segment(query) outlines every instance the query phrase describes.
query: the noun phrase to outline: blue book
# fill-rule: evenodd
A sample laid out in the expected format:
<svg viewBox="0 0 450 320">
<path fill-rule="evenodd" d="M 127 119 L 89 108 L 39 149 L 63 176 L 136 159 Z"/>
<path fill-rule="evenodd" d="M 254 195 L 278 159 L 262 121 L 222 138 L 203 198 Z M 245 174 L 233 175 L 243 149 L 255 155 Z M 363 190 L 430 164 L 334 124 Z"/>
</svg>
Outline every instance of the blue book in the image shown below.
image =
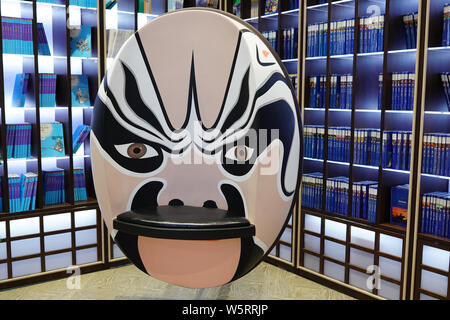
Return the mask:
<svg viewBox="0 0 450 320">
<path fill-rule="evenodd" d="M 368 221 L 375 224 L 377 221 L 377 199 L 378 185 L 376 184 L 372 184 L 369 186 L 368 207 Z"/>
<path fill-rule="evenodd" d="M 443 11 L 443 38 L 442 45 L 445 46 L 450 46 L 450 4 L 445 4 Z"/>
<path fill-rule="evenodd" d="M 391 209 L 390 222 L 397 225 L 406 226 L 407 221 L 408 217 L 408 202 L 409 186 L 407 183 L 406 185 L 394 186 L 391 190 Z"/>
<path fill-rule="evenodd" d="M 346 109 L 351 109 L 352 107 L 353 83 L 353 75 L 351 74 L 347 74 L 347 81 L 346 100 Z"/>
<path fill-rule="evenodd" d="M 54 123 L 40 123 L 41 143 L 41 157 L 60 157 L 65 156 L 64 136 L 63 125 L 64 124 L 56 122 Z"/>
<path fill-rule="evenodd" d="M 88 136 L 91 129 L 92 128 L 88 125 L 82 125 L 78 126 L 73 134 L 73 153 L 75 154 Z"/>
<path fill-rule="evenodd" d="M 91 32 L 91 27 L 83 25 L 77 28 L 70 29 L 70 39 L 71 57 L 91 57 L 92 53 Z"/>
<path fill-rule="evenodd" d="M 16 75 L 11 104 L 14 107 L 24 107 L 25 103 L 26 95 L 28 91 L 28 86 L 29 76 L 31 76 L 27 73 L 22 73 Z"/>
<path fill-rule="evenodd" d="M 89 89 L 88 77 L 85 75 L 71 75 L 71 102 L 73 107 L 84 106 L 91 106 L 90 100 Z"/>
</svg>

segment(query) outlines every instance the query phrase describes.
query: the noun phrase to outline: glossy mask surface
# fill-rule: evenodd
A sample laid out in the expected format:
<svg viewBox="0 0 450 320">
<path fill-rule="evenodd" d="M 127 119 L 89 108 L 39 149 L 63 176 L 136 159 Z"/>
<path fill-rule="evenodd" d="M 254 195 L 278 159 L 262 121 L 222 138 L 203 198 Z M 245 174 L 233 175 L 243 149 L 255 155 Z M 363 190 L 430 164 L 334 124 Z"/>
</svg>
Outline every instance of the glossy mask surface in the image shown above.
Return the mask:
<svg viewBox="0 0 450 320">
<path fill-rule="evenodd" d="M 301 135 L 298 107 L 290 81 L 279 59 L 260 34 L 238 19 L 215 10 L 199 9 L 187 9 L 165 14 L 151 21 L 126 42 L 109 68 L 99 90 L 94 109 L 91 138 L 92 165 L 95 189 L 102 215 L 113 238 L 127 257 L 141 270 L 158 279 L 181 286 L 199 288 L 221 285 L 241 277 L 257 265 L 274 244 L 289 218 L 300 177 Z M 196 228 L 199 233 L 211 226 L 223 229 L 226 235 L 231 224 L 223 220 L 228 216 L 224 212 L 250 224 L 255 229 L 252 236 L 226 236 L 222 238 L 190 239 L 188 229 L 181 238 L 166 231 L 167 237 L 146 235 L 114 228 L 114 220 L 126 211 L 141 210 L 143 219 L 153 219 L 147 212 L 154 212 L 156 208 L 173 210 L 170 216 L 183 213 L 183 206 L 189 209 L 189 228 Z M 164 221 L 164 226 L 182 228 L 172 221 Z M 199 217 L 194 214 L 198 207 Z"/>
</svg>

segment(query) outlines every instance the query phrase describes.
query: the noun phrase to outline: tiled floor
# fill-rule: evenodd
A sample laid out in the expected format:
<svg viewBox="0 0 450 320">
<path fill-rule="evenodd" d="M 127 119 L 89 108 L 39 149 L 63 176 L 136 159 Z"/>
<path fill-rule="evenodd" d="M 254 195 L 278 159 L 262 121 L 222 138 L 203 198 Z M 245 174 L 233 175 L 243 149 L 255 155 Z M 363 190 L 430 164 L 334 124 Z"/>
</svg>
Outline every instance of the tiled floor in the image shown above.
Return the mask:
<svg viewBox="0 0 450 320">
<path fill-rule="evenodd" d="M 242 299 L 246 300 L 267 299 L 290 299 L 309 300 L 313 299 L 328 300 L 348 300 L 353 298 L 266 263 L 262 263 L 245 276 L 232 283 L 219 287 L 204 289 L 191 289 L 174 286 L 155 279 L 148 276 L 132 265 L 81 275 L 79 283 L 79 289 L 68 289 L 68 285 L 73 288 L 76 282 L 65 279 L 56 280 L 17 288 L 0 291 L 0 300 L 13 299 L 69 299 L 73 300 L 80 299 L 160 299 L 168 300 L 173 299 Z"/>
</svg>

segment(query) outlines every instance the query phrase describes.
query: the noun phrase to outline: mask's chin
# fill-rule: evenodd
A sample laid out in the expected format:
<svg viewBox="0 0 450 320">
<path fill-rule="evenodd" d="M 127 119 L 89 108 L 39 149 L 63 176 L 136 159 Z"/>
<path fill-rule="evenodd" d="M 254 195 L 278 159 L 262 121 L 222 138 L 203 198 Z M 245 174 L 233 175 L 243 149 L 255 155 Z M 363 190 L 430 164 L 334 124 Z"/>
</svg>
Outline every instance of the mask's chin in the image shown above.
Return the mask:
<svg viewBox="0 0 450 320">
<path fill-rule="evenodd" d="M 137 209 L 120 214 L 113 222 L 114 228 L 118 230 L 116 241 L 124 252 L 141 270 L 158 279 L 176 285 L 193 288 L 203 288 L 216 286 L 224 284 L 248 272 L 263 255 L 262 250 L 254 244 L 255 227 L 246 218 L 228 211 L 215 208 L 180 206 L 159 206 L 143 209 Z"/>
<path fill-rule="evenodd" d="M 236 273 L 238 267 L 241 254 L 241 239 L 237 238 L 218 240 L 191 240 L 161 239 L 142 236 L 138 236 L 138 249 L 142 263 L 149 275 L 163 281 L 180 286 L 192 288 L 204 288 L 222 285 L 231 281 Z"/>
</svg>

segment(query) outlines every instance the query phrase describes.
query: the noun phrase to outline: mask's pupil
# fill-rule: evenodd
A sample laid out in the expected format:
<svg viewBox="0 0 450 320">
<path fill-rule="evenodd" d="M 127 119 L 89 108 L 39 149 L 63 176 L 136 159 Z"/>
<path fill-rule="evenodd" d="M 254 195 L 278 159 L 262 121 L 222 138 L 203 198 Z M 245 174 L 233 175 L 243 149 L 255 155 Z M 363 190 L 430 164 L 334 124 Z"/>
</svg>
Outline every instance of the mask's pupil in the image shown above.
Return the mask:
<svg viewBox="0 0 450 320">
<path fill-rule="evenodd" d="M 144 144 L 134 143 L 129 146 L 127 152 L 128 150 L 128 154 L 131 158 L 135 158 L 137 159 L 142 157 L 147 152 L 146 147 Z"/>
<path fill-rule="evenodd" d="M 240 161 L 245 161 L 245 160 L 247 157 L 247 151 L 245 146 L 238 146 L 235 151 L 236 160 L 237 158 Z"/>
</svg>

